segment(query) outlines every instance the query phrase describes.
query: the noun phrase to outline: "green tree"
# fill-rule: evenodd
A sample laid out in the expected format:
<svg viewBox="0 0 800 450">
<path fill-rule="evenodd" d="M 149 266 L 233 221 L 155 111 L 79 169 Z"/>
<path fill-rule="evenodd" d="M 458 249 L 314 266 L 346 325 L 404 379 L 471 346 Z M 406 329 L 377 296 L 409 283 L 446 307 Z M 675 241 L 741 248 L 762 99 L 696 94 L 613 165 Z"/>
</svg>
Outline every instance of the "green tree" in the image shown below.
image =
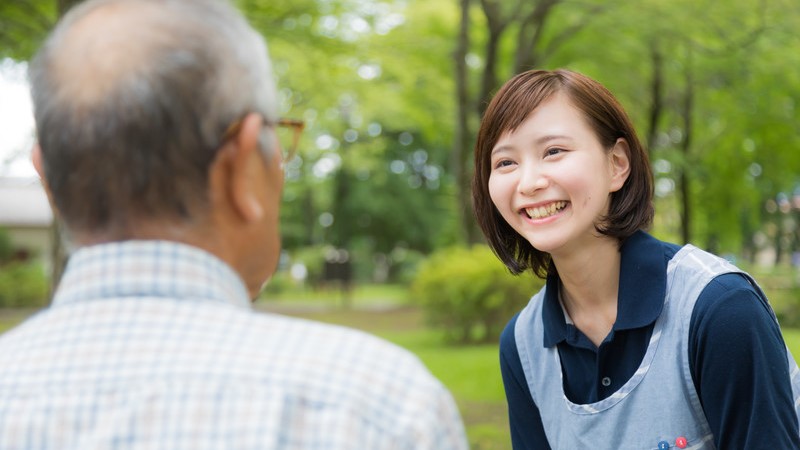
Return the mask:
<svg viewBox="0 0 800 450">
<path fill-rule="evenodd" d="M 619 2 L 598 17 L 549 60 L 553 66 L 568 66 L 597 78 L 617 94 L 630 113 L 649 148 L 657 179 L 658 231 L 677 240 L 691 241 L 719 252 L 737 252 L 752 245 L 752 236 L 760 230 L 765 202 L 794 185 L 799 162 L 795 152 L 784 150 L 796 146 L 797 136 L 790 131 L 797 119 L 787 100 L 797 88 L 797 77 L 787 69 L 797 59 L 798 39 L 790 30 L 796 29 L 799 14 L 798 5 L 781 0 L 714 2 L 665 2 L 645 0 L 641 2 Z M 764 147 L 761 142 L 767 135 L 774 146 Z"/>
<path fill-rule="evenodd" d="M 375 2 L 368 8 L 347 8 L 317 16 L 306 15 L 304 21 L 311 33 L 322 33 L 325 39 L 315 40 L 273 38 L 266 32 L 281 80 L 288 114 L 305 118 L 310 124 L 299 159 L 289 165 L 283 210 L 285 246 L 289 249 L 326 242 L 345 248 L 353 246 L 387 255 L 396 247 L 427 252 L 440 243 L 454 241 L 453 209 L 447 168 L 452 130 L 452 104 L 442 101 L 442 94 L 452 90 L 448 53 L 451 41 L 452 8 L 441 11 L 442 2 L 413 2 L 403 8 Z M 421 39 L 425 41 L 425 52 L 416 51 Z M 288 21 L 296 32 L 299 19 Z"/>
<path fill-rule="evenodd" d="M 800 80 L 796 72 L 800 43 L 796 30 L 800 22 L 800 6 L 794 0 L 666 1 L 539 0 L 532 2 L 421 0 L 401 2 L 351 0 L 238 0 L 251 21 L 267 38 L 280 85 L 281 114 L 305 119 L 308 125 L 302 140 L 300 158 L 288 164 L 283 211 L 285 247 L 290 250 L 331 243 L 386 255 L 398 247 L 423 252 L 456 242 L 480 240 L 471 214 L 469 185 L 473 143 L 480 115 L 492 93 L 509 77 L 524 69 L 567 67 L 583 72 L 607 85 L 622 100 L 649 148 L 657 179 L 657 232 L 678 240 L 691 240 L 718 252 L 755 252 L 754 237 L 763 233 L 781 250 L 788 245 L 780 229 L 793 217 L 764 208 L 795 191 L 800 170 L 797 103 Z M 0 3 L 0 55 L 27 60 L 67 3 L 57 0 L 13 0 Z"/>
<path fill-rule="evenodd" d="M 0 3 L 0 58 L 9 57 L 20 61 L 28 59 L 39 46 L 47 32 L 54 24 L 58 16 L 59 4 L 52 0 L 8 0 Z"/>
</svg>

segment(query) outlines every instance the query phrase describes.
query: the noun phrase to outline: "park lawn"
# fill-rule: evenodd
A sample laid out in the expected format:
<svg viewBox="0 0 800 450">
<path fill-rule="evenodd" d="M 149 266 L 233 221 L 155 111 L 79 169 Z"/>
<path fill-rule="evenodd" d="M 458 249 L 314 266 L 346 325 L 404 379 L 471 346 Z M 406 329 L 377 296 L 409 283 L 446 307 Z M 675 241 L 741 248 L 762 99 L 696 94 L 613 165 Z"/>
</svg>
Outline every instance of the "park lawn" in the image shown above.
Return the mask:
<svg viewBox="0 0 800 450">
<path fill-rule="evenodd" d="M 0 334 L 15 326 L 38 311 L 35 309 L 19 309 L 15 308 L 13 309 L 0 309 Z"/>
<path fill-rule="evenodd" d="M 408 288 L 397 284 L 356 284 L 351 290 L 344 290 L 338 285 L 332 285 L 326 288 L 317 289 L 293 287 L 283 289 L 275 288 L 268 284 L 260 296 L 259 304 L 273 304 L 317 306 L 343 306 L 348 305 L 354 308 L 371 307 L 378 305 L 397 305 L 407 303 Z"/>
<path fill-rule="evenodd" d="M 794 328 L 782 328 L 782 332 L 785 341 L 796 361 L 800 361 L 800 329 Z"/>
</svg>

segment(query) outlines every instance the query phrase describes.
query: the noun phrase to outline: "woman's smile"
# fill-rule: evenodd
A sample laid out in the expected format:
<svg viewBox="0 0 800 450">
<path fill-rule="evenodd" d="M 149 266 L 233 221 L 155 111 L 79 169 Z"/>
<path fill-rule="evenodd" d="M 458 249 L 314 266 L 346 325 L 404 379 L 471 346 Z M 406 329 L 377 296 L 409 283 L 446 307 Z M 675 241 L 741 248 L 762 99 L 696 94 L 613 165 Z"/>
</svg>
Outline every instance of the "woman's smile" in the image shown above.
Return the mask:
<svg viewBox="0 0 800 450">
<path fill-rule="evenodd" d="M 566 201 L 556 201 L 543 205 L 523 208 L 520 213 L 528 216 L 528 218 L 536 220 L 548 218 L 556 215 L 562 212 L 570 203 Z"/>
</svg>

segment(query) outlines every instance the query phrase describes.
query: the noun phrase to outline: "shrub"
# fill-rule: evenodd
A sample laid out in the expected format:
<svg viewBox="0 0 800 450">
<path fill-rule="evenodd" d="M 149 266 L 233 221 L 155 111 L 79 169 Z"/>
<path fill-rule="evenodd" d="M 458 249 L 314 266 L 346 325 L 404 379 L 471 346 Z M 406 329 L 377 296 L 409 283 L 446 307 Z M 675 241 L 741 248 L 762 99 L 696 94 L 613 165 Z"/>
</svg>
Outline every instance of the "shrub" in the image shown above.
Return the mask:
<svg viewBox="0 0 800 450">
<path fill-rule="evenodd" d="M 288 272 L 288 268 L 287 270 L 279 271 L 272 275 L 260 295 L 261 297 L 268 298 L 271 296 L 277 295 L 293 288 L 295 283 Z"/>
<path fill-rule="evenodd" d="M 542 287 L 544 281 L 530 274 L 513 277 L 486 245 L 478 245 L 468 249 L 457 247 L 436 252 L 420 265 L 417 275 L 412 285 L 412 298 L 421 305 L 429 324 L 443 328 L 447 341 L 459 343 L 470 343 L 496 341 L 506 322 L 529 301 L 530 297 Z"/>
<path fill-rule="evenodd" d="M 296 249 L 291 252 L 286 252 L 282 255 L 279 269 L 268 282 L 262 295 L 269 298 L 279 294 L 300 288 L 318 289 L 324 287 L 325 263 L 327 253 L 333 248 L 330 246 L 309 246 Z M 302 264 L 306 271 L 306 278 L 301 281 L 295 280 L 291 274 L 292 266 L 296 264 Z"/>
<path fill-rule="evenodd" d="M 782 327 L 800 327 L 800 271 L 796 268 L 789 266 L 775 266 L 771 267 L 746 267 L 765 293 Z"/>
<path fill-rule="evenodd" d="M 787 288 L 785 289 L 773 289 L 765 292 L 773 309 L 775 312 L 781 326 L 796 328 L 800 327 L 800 288 Z"/>
<path fill-rule="evenodd" d="M 326 253 L 329 249 L 325 246 L 311 246 L 298 249 L 292 253 L 290 260 L 292 264 L 297 263 L 301 263 L 306 266 L 307 274 L 307 278 L 306 282 L 310 285 L 314 287 L 321 285 L 323 281 L 325 258 Z"/>
<path fill-rule="evenodd" d="M 4 227 L 0 227 L 0 265 L 4 262 L 9 261 L 13 255 L 14 251 L 10 236 L 8 232 Z"/>
<path fill-rule="evenodd" d="M 31 307 L 42 307 L 47 304 L 48 290 L 48 280 L 40 264 L 29 262 L 12 262 L 0 267 L 0 307 L 8 308 Z"/>
</svg>

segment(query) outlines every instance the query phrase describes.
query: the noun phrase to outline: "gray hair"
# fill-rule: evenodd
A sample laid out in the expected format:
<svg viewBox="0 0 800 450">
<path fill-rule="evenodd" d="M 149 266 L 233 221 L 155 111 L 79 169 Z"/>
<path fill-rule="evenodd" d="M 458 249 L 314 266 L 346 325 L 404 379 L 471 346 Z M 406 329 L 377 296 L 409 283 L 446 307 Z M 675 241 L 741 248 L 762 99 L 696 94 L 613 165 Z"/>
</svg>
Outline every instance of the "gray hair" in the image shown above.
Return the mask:
<svg viewBox="0 0 800 450">
<path fill-rule="evenodd" d="M 277 120 L 276 90 L 265 41 L 226 0 L 89 0 L 67 13 L 31 63 L 30 76 L 39 144 L 42 150 L 44 171 L 56 207 L 70 231 L 108 234 L 119 239 L 129 236 L 137 220 L 145 219 L 192 221 L 207 210 L 208 171 L 229 125 L 249 112 L 260 113 L 269 124 Z M 260 147 L 268 155 L 275 149 L 262 134 Z"/>
</svg>

